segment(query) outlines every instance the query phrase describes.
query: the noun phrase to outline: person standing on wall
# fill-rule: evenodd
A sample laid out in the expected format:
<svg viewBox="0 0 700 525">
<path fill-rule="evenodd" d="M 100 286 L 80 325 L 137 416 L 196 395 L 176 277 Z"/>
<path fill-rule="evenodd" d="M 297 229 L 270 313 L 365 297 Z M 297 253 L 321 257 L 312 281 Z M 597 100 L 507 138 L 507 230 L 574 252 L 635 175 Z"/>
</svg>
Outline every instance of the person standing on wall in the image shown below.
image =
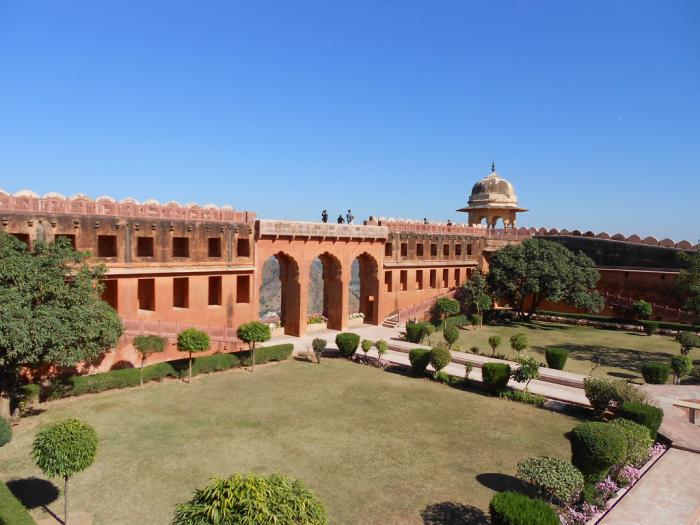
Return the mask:
<svg viewBox="0 0 700 525">
<path fill-rule="evenodd" d="M 326 209 L 325 208 L 322 212 L 321 216 L 323 224 L 328 222 L 328 213 Z"/>
<path fill-rule="evenodd" d="M 352 213 L 350 209 L 349 208 L 346 217 L 348 225 L 352 223 L 354 219 L 354 215 Z"/>
<path fill-rule="evenodd" d="M 342 224 L 346 222 L 345 221 L 341 213 L 338 217 L 337 222 L 338 224 Z"/>
</svg>

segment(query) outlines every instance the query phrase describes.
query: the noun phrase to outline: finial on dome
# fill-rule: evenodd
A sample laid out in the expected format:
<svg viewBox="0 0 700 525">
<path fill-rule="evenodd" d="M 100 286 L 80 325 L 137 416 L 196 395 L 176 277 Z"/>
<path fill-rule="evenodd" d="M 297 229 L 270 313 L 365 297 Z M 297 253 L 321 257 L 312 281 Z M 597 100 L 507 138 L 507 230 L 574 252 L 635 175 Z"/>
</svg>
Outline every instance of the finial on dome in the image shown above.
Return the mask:
<svg viewBox="0 0 700 525">
<path fill-rule="evenodd" d="M 491 171 L 493 173 L 495 173 L 495 161 L 492 162 Z"/>
</svg>

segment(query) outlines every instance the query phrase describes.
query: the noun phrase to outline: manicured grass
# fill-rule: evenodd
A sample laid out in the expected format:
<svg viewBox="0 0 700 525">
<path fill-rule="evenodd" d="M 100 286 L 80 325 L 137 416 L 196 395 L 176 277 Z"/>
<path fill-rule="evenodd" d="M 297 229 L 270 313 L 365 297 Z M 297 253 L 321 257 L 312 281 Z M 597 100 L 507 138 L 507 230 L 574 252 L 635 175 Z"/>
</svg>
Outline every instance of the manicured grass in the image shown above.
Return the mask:
<svg viewBox="0 0 700 525">
<path fill-rule="evenodd" d="M 512 489 L 517 461 L 532 455 L 547 455 L 568 459 L 571 453 L 565 434 L 580 422 L 576 418 L 340 360 L 325 359 L 320 365 L 295 361 L 259 368 L 254 373 L 238 370 L 194 378 L 192 385 L 177 381 L 53 402 L 41 415 L 25 419 L 15 430 L 14 440 L 0 450 L 0 479 L 44 477 L 28 456 L 35 433 L 44 425 L 68 417 L 79 417 L 95 427 L 100 437 L 96 463 L 71 481 L 71 509 L 94 513 L 97 525 L 145 523 L 168 525 L 175 503 L 188 499 L 195 488 L 204 485 L 211 476 L 226 476 L 234 472 L 281 472 L 300 479 L 326 503 L 333 524 L 363 524 L 482 523 L 495 490 Z M 48 505 L 60 515 L 61 499 Z M 46 517 L 44 510 L 34 509 L 35 518 Z"/>
<path fill-rule="evenodd" d="M 515 352 L 511 350 L 509 340 L 512 335 L 519 332 L 526 333 L 530 346 L 523 354 L 535 356 L 540 362 L 545 362 L 546 347 L 557 346 L 569 349 L 569 357 L 564 370 L 588 375 L 591 371 L 594 360 L 600 360 L 601 366 L 595 369 L 593 376 L 631 379 L 637 382 L 643 382 L 640 371 L 644 361 L 660 361 L 670 364 L 671 357 L 680 353 L 680 347 L 671 336 L 659 335 L 648 336 L 642 333 L 611 330 L 580 326 L 534 321 L 530 323 L 516 323 L 504 326 L 493 326 L 485 325 L 479 330 L 468 329 L 460 331 L 460 338 L 457 345 L 461 351 L 468 352 L 474 346 L 479 347 L 481 353 L 491 354 L 488 338 L 493 335 L 501 335 L 502 343 L 497 352 L 506 354 L 509 359 L 515 358 Z M 694 349 L 690 354 L 696 364 L 700 364 L 700 349 Z M 435 342 L 442 336 L 437 333 L 430 338 Z"/>
</svg>

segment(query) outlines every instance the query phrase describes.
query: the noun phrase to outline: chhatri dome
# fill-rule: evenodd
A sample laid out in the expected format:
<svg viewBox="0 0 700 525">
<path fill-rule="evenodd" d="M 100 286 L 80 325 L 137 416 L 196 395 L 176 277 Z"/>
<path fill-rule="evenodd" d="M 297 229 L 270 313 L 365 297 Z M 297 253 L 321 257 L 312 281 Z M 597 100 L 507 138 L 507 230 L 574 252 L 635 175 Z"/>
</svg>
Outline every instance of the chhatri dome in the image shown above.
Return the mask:
<svg viewBox="0 0 700 525">
<path fill-rule="evenodd" d="M 498 221 L 502 220 L 504 228 L 516 228 L 516 214 L 527 210 L 518 206 L 517 196 L 513 186 L 509 181 L 499 176 L 495 169 L 495 163 L 492 162 L 491 173 L 473 186 L 468 202 L 468 206 L 457 211 L 468 213 L 468 222 L 470 226 L 478 225 L 485 219 L 488 228 L 496 228 Z"/>
</svg>

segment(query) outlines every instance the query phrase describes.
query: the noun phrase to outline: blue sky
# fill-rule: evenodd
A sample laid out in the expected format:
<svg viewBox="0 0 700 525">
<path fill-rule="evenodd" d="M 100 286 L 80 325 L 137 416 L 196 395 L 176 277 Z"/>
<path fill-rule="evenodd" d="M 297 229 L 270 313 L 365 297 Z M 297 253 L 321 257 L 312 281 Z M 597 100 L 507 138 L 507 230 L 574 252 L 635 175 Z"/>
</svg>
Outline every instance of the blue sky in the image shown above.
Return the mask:
<svg viewBox="0 0 700 525">
<path fill-rule="evenodd" d="M 87 194 L 224 204 L 256 211 L 261 217 L 315 220 L 324 206 L 333 214 L 351 207 L 359 219 L 369 215 L 464 220 L 454 209 L 464 206 L 473 182 L 486 175 L 494 159 L 499 173 L 514 183 L 522 205 L 532 210 L 521 217 L 521 225 L 587 229 L 699 240 L 698 201 L 700 194 L 700 1 L 473 2 L 451 1 L 235 1 L 0 2 L 0 189 Z"/>
</svg>

